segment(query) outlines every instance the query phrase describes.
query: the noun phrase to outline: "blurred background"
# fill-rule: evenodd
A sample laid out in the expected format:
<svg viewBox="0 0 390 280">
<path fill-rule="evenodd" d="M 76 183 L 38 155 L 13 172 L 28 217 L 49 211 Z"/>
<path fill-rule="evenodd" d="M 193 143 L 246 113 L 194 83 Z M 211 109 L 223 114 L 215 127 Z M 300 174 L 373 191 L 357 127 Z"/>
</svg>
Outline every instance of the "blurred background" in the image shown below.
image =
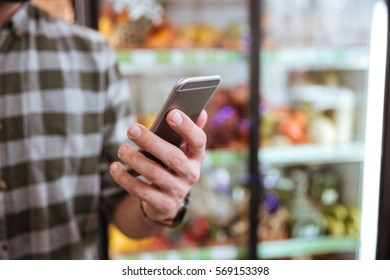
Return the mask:
<svg viewBox="0 0 390 280">
<path fill-rule="evenodd" d="M 258 114 L 260 119 L 258 153 L 260 167 L 261 195 L 259 199 L 256 250 L 258 259 L 355 259 L 376 257 L 380 179 L 380 150 L 382 135 L 382 109 L 384 96 L 384 70 L 387 16 L 384 12 L 384 2 L 377 0 L 261 0 L 261 11 L 258 20 L 261 31 L 260 54 L 260 92 L 250 92 L 249 66 L 252 61 L 250 55 L 249 1 L 231 0 L 102 0 L 98 1 L 34 0 L 37 5 L 66 20 L 95 28 L 105 35 L 116 50 L 120 69 L 129 82 L 136 106 L 139 121 L 149 127 L 173 85 L 180 77 L 213 74 L 222 75 L 222 83 L 208 107 L 209 120 L 205 128 L 208 137 L 207 154 L 199 184 L 193 190 L 189 213 L 180 227 L 167 230 L 158 236 L 143 240 L 132 240 L 125 237 L 113 226 L 109 225 L 109 258 L 114 259 L 245 259 L 248 255 L 248 240 L 250 232 L 249 207 L 251 190 L 248 186 L 249 129 L 250 125 L 249 106 L 252 94 L 259 94 Z M 378 5 L 382 5 L 382 14 L 373 16 Z M 373 29 L 380 33 L 375 41 Z M 374 52 L 383 56 L 375 60 Z M 372 29 L 376 23 L 382 28 Z M 378 73 L 370 75 L 372 68 Z M 377 92 L 370 92 L 376 86 Z"/>
</svg>

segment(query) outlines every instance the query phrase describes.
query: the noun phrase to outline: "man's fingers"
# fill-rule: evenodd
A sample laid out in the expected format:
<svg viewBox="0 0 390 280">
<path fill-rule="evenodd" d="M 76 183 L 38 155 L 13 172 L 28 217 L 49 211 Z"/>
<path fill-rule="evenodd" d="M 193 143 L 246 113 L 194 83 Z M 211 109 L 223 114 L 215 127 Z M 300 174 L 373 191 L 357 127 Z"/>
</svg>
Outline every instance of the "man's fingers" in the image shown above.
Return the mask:
<svg viewBox="0 0 390 280">
<path fill-rule="evenodd" d="M 110 165 L 110 172 L 115 182 L 127 191 L 127 192 L 144 200 L 151 196 L 151 192 L 153 191 L 148 184 L 128 174 L 127 170 L 120 162 L 115 162 Z"/>
<path fill-rule="evenodd" d="M 177 208 L 179 207 L 183 197 L 185 196 L 188 191 L 187 189 L 184 193 L 179 193 L 183 188 L 176 189 L 175 194 L 168 192 L 174 189 L 162 188 L 160 186 L 152 185 L 148 184 L 137 178 L 132 176 L 128 173 L 126 168 L 122 164 L 118 162 L 113 162 L 110 167 L 110 172 L 115 182 L 128 192 L 130 194 L 135 196 L 149 204 L 153 206 L 153 213 L 157 220 L 159 215 L 167 216 L 173 216 L 177 212 Z"/>
<path fill-rule="evenodd" d="M 173 190 L 177 187 L 171 181 L 175 182 L 172 174 L 168 172 L 164 167 L 152 160 L 148 158 L 142 153 L 128 144 L 124 144 L 120 146 L 118 152 L 118 156 L 124 164 L 125 164 L 137 173 L 144 176 L 146 179 L 154 184 L 159 186 L 162 188 L 170 190 Z"/>
<path fill-rule="evenodd" d="M 207 122 L 208 116 L 207 112 L 204 110 L 202 110 L 202 111 L 196 122 L 196 125 L 201 128 L 203 129 Z"/>
<path fill-rule="evenodd" d="M 186 152 L 188 157 L 202 159 L 204 155 L 206 144 L 207 138 L 205 133 L 200 126 L 204 126 L 207 120 L 207 115 L 205 111 L 203 111 L 197 121 L 196 125 L 189 117 L 178 110 L 173 110 L 167 114 L 167 120 L 172 129 L 182 136 L 183 140 L 186 144 Z"/>
<path fill-rule="evenodd" d="M 201 127 L 207 120 L 207 115 L 204 110 L 198 119 L 197 124 L 192 121 L 187 115 L 178 110 L 173 110 L 167 115 L 166 120 L 171 128 L 182 137 L 185 144 L 181 149 L 173 145 L 162 139 L 145 127 L 139 124 L 132 125 L 128 131 L 128 137 L 143 150 L 158 159 L 174 173 L 172 174 L 168 172 L 156 163 L 148 159 L 128 145 L 129 151 L 122 151 L 126 149 L 121 147 L 119 150 L 119 157 L 130 167 L 154 183 L 161 186 L 164 174 L 171 174 L 169 175 L 177 174 L 191 184 L 196 183 L 200 177 L 199 164 L 203 159 L 205 154 L 206 140 L 206 136 Z M 123 155 L 130 153 L 127 157 Z"/>
<path fill-rule="evenodd" d="M 138 145 L 142 149 L 161 161 L 165 165 L 172 170 L 173 170 L 178 174 L 187 174 L 192 177 L 194 172 L 188 172 L 194 169 L 191 165 L 185 153 L 181 150 L 162 139 L 143 126 L 137 124 L 130 127 L 128 133 L 129 139 Z M 142 175 L 146 176 L 147 174 L 142 172 L 159 174 L 156 169 L 161 166 L 149 160 L 149 162 L 144 162 L 142 158 L 140 158 L 141 154 L 133 155 L 125 163 Z M 119 157 L 124 160 L 121 155 L 122 146 L 119 152 Z M 154 181 L 157 185 L 159 183 Z M 154 163 L 154 165 L 150 164 Z"/>
</svg>

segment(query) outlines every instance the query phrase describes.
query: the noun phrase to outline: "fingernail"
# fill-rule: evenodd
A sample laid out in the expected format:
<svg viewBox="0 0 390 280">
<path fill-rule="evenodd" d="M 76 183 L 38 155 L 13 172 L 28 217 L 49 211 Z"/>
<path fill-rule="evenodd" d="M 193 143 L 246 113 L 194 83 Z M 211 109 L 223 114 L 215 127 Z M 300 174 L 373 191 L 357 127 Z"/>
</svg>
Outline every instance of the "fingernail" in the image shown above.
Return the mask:
<svg viewBox="0 0 390 280">
<path fill-rule="evenodd" d="M 119 166 L 118 163 L 113 163 L 112 165 L 111 163 L 110 170 L 112 174 L 113 172 L 113 174 L 117 172 L 119 170 Z"/>
<path fill-rule="evenodd" d="M 118 155 L 121 159 L 125 154 L 127 149 L 126 145 L 121 145 L 118 151 Z"/>
<path fill-rule="evenodd" d="M 175 112 L 171 119 L 171 120 L 174 124 L 178 125 L 182 123 L 183 119 L 180 113 L 179 112 Z"/>
<path fill-rule="evenodd" d="M 135 125 L 129 129 L 128 133 L 129 137 L 134 139 L 139 137 L 140 136 L 142 132 L 139 126 L 137 125 Z"/>
</svg>

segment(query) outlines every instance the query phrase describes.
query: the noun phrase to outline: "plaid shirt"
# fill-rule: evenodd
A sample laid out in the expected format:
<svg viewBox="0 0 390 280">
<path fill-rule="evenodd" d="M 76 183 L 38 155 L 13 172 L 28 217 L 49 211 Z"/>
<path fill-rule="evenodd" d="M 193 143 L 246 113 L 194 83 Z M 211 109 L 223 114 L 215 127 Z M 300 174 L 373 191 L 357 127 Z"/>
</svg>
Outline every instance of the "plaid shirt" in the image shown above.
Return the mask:
<svg viewBox="0 0 390 280">
<path fill-rule="evenodd" d="M 121 79 L 116 63 L 116 56 L 102 35 L 80 26 L 70 25 L 39 10 L 30 4 L 25 4 L 11 17 L 12 28 L 0 32 L 0 259 L 89 259 L 98 258 L 98 248 L 99 224 L 98 213 L 101 208 L 110 215 L 115 204 L 125 193 L 123 189 L 114 184 L 108 171 L 109 163 L 115 160 L 119 144 L 127 141 L 126 132 L 129 125 L 134 121 L 127 81 Z"/>
</svg>

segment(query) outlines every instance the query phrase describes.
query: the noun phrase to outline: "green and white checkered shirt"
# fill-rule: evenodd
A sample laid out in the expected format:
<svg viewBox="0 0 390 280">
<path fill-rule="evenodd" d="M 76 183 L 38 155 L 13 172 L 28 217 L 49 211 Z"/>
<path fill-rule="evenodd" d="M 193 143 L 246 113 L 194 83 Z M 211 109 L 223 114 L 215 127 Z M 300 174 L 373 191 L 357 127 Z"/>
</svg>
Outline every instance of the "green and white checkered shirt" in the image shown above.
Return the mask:
<svg viewBox="0 0 390 280">
<path fill-rule="evenodd" d="M 66 23 L 39 10 L 30 4 L 25 4 L 12 16 L 12 28 L 0 31 L 0 259 L 98 259 L 98 244 L 99 227 L 98 210 L 103 209 L 105 213 L 110 214 L 115 204 L 125 193 L 122 188 L 114 184 L 108 171 L 109 162 L 115 161 L 118 145 L 128 140 L 126 136 L 127 128 L 134 120 L 127 81 L 122 80 L 117 67 L 115 54 L 102 35 L 95 31 Z"/>
</svg>

